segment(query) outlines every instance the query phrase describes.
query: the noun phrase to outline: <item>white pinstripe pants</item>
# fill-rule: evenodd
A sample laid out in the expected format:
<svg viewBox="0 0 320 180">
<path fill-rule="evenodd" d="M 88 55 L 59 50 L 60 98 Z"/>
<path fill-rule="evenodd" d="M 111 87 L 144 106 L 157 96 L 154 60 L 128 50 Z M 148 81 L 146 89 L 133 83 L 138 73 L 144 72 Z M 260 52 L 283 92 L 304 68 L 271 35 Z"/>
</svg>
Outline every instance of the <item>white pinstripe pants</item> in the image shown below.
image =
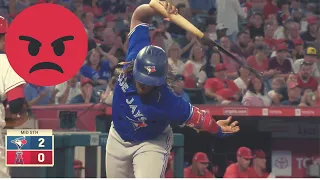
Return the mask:
<svg viewBox="0 0 320 180">
<path fill-rule="evenodd" d="M 108 178 L 164 178 L 168 159 L 171 149 L 173 142 L 173 134 L 172 130 L 169 125 L 162 134 L 157 138 L 153 140 L 147 141 L 137 144 L 132 143 L 123 141 L 115 130 L 112 125 L 110 129 L 106 147 L 106 174 Z"/>
</svg>

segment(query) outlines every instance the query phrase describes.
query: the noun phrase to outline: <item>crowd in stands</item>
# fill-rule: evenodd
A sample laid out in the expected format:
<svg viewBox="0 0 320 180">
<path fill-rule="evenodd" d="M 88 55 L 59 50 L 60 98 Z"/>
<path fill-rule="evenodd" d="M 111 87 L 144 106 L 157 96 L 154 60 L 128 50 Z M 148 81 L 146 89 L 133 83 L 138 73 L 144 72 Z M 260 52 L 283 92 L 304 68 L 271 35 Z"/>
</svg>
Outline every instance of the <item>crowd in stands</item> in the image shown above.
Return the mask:
<svg viewBox="0 0 320 180">
<path fill-rule="evenodd" d="M 230 105 L 261 106 L 278 105 L 303 106 L 315 106 L 320 104 L 320 89 L 318 85 L 320 78 L 320 34 L 318 9 L 320 2 L 308 0 L 204 0 L 198 3 L 192 0 L 172 0 L 179 12 L 183 16 L 205 32 L 205 36 L 217 42 L 224 48 L 262 74 L 262 79 L 257 78 L 248 70 L 240 66 L 231 58 L 216 49 L 204 45 L 197 37 L 165 19 L 158 17 L 153 18 L 150 27 L 150 37 L 152 44 L 163 48 L 168 53 L 169 68 L 172 72 L 171 84 L 175 92 L 187 101 L 194 99 L 187 90 L 192 89 L 203 93 L 206 100 L 204 103 Z M 82 21 L 88 36 L 88 54 L 84 64 L 79 73 L 68 81 L 53 87 L 40 87 L 29 83 L 25 88 L 25 95 L 31 105 L 94 103 L 101 102 L 112 103 L 112 93 L 116 78 L 121 68 L 120 64 L 124 61 L 127 49 L 130 20 L 132 13 L 137 6 L 148 1 L 140 0 L 12 0 L 7 1 L 3 0 L 0 11 L 11 20 L 24 9 L 34 4 L 43 3 L 58 3 L 71 10 Z"/>
</svg>

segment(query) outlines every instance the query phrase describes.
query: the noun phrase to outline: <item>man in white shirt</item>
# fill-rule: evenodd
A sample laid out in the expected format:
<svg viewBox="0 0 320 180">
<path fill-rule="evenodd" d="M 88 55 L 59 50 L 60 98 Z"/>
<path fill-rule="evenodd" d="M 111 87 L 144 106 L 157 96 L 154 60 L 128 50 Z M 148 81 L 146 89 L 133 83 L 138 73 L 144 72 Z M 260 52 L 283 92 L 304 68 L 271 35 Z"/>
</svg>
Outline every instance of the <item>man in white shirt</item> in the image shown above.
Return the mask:
<svg viewBox="0 0 320 180">
<path fill-rule="evenodd" d="M 80 82 L 78 82 L 78 75 L 75 75 L 69 80 L 65 82 L 55 86 L 55 88 L 58 92 L 56 95 L 56 104 L 69 104 L 71 100 L 75 97 L 79 95 L 82 95 Z"/>
<path fill-rule="evenodd" d="M 238 16 L 240 16 L 242 18 L 246 17 L 245 16 L 244 12 L 240 5 L 239 0 L 217 0 L 216 4 L 217 10 L 217 23 L 222 23 L 228 29 L 227 32 L 227 36 L 231 37 L 232 40 L 235 41 L 237 33 L 239 32 L 238 21 Z"/>
<path fill-rule="evenodd" d="M 7 107 L 11 114 L 18 115 L 22 108 L 25 102 L 23 85 L 25 84 L 25 81 L 12 69 L 5 53 L 4 54 L 5 34 L 7 31 L 8 24 L 6 19 L 0 16 L 0 178 L 8 178 L 10 177 L 8 169 L 5 165 L 5 152 L 4 141 L 2 133 L 3 129 L 6 125 L 5 118 L 6 117 L 5 113 Z M 4 105 L 4 101 L 7 103 Z"/>
</svg>

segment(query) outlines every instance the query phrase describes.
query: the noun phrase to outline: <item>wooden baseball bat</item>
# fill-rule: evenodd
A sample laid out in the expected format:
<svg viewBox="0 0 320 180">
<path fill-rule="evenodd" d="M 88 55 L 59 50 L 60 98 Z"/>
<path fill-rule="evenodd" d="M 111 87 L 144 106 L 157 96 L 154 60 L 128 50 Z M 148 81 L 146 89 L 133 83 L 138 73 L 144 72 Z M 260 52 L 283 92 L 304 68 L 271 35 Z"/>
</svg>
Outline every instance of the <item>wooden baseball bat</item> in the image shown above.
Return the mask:
<svg viewBox="0 0 320 180">
<path fill-rule="evenodd" d="M 215 48 L 222 52 L 231 58 L 241 66 L 247 69 L 252 73 L 259 78 L 261 78 L 261 74 L 251 67 L 246 63 L 241 60 L 240 60 L 227 50 L 222 47 L 217 43 L 208 38 L 204 37 L 204 33 L 200 31 L 200 30 L 187 20 L 185 18 L 178 14 L 168 14 L 163 5 L 164 5 L 162 1 L 156 0 L 151 0 L 149 4 L 152 8 L 163 16 L 169 18 L 169 20 L 187 31 L 188 31 L 194 34 L 201 39 L 202 43 L 212 48 Z"/>
</svg>

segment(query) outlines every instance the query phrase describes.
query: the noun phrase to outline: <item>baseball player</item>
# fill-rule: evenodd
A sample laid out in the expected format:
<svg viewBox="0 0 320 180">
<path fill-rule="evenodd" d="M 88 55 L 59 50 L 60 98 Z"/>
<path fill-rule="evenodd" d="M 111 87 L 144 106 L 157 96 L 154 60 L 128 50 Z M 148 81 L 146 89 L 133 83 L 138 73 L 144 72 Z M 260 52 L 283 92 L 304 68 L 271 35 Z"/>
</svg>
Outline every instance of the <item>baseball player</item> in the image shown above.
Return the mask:
<svg viewBox="0 0 320 180">
<path fill-rule="evenodd" d="M 210 113 L 200 109 L 186 102 L 179 96 L 175 95 L 167 83 L 168 65 L 168 59 L 164 50 L 156 46 L 152 46 L 150 42 L 148 22 L 156 13 L 147 3 L 138 7 L 132 16 L 127 55 L 123 71 L 118 77 L 114 91 L 112 109 L 112 116 L 113 122 L 110 129 L 106 149 L 106 174 L 108 178 L 160 178 L 164 177 L 167 163 L 173 141 L 173 133 L 169 124 L 177 124 L 182 126 L 186 125 L 196 129 L 219 134 L 234 133 L 240 130 L 236 122 L 230 123 L 231 117 L 226 120 L 222 120 L 217 122 L 212 118 Z M 177 14 L 177 8 L 164 1 L 164 6 L 168 13 L 173 14 Z"/>
<path fill-rule="evenodd" d="M 3 128 L 6 126 L 5 117 L 5 112 L 6 108 L 3 103 L 6 99 L 6 103 L 12 115 L 17 115 L 22 109 L 25 102 L 23 85 L 26 82 L 18 75 L 17 75 L 10 65 L 7 58 L 6 54 L 4 52 L 5 38 L 5 34 L 7 30 L 8 24 L 6 19 L 0 16 L 0 52 L 1 50 L 0 59 L 0 178 L 6 178 L 10 177 L 8 169 L 5 165 L 5 150 L 3 137 L 2 132 Z"/>
</svg>

